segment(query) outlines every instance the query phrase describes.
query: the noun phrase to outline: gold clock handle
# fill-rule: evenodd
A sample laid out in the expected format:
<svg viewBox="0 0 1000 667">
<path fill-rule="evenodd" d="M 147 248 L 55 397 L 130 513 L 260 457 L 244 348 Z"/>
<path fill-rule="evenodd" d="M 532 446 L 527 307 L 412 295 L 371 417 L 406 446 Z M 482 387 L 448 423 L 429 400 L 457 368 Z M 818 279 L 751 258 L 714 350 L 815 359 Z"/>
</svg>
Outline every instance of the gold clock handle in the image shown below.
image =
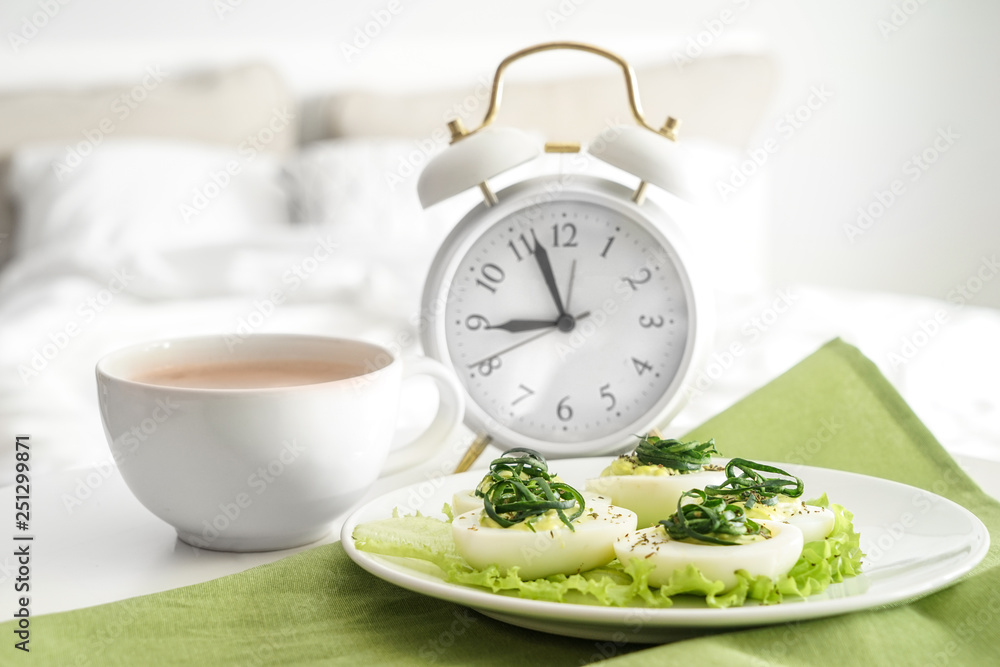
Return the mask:
<svg viewBox="0 0 1000 667">
<path fill-rule="evenodd" d="M 481 125 L 465 135 L 471 134 L 490 125 L 498 113 L 501 102 L 503 86 L 503 75 L 507 67 L 514 62 L 530 55 L 551 50 L 577 50 L 601 56 L 615 63 L 621 68 L 625 78 L 629 104 L 636 122 L 643 127 L 673 140 L 679 121 L 669 116 L 663 127 L 658 129 L 648 123 L 643 113 L 637 87 L 636 77 L 634 71 L 627 61 L 610 51 L 585 43 L 565 41 L 543 43 L 517 51 L 504 59 L 498 67 L 494 77 L 489 105 Z"/>
<path fill-rule="evenodd" d="M 475 462 L 485 449 L 492 441 L 492 437 L 485 433 L 477 436 L 466 451 L 454 471 L 455 474 L 467 471 Z"/>
</svg>

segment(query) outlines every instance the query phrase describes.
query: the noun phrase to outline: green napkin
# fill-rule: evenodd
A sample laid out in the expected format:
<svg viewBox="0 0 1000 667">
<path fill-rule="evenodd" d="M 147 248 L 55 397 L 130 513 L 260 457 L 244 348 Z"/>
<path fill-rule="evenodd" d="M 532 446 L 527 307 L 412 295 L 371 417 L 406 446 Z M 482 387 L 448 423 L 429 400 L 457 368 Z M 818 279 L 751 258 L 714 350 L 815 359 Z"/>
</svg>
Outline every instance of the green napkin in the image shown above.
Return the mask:
<svg viewBox="0 0 1000 667">
<path fill-rule="evenodd" d="M 347 558 L 340 544 L 334 543 L 207 583 L 87 609 L 32 618 L 30 654 L 13 649 L 15 624 L 0 624 L 0 663 L 13 665 L 16 658 L 35 665 L 272 664 L 580 664 L 608 657 L 621 664 L 662 664 L 686 659 L 697 665 L 760 665 L 925 664 L 974 665 L 1000 664 L 1000 546 L 994 544 L 982 565 L 951 588 L 911 603 L 819 620 L 751 629 L 681 631 L 674 643 L 653 647 L 559 637 L 513 627 L 455 605 L 404 591 L 367 574 Z M 876 475 L 932 490 L 972 510 L 996 535 L 1000 529 L 1000 504 L 986 496 L 955 464 L 870 361 L 842 341 L 833 341 L 780 377 L 695 430 L 691 435 L 715 438 L 721 449 L 754 459 L 797 462 Z"/>
</svg>

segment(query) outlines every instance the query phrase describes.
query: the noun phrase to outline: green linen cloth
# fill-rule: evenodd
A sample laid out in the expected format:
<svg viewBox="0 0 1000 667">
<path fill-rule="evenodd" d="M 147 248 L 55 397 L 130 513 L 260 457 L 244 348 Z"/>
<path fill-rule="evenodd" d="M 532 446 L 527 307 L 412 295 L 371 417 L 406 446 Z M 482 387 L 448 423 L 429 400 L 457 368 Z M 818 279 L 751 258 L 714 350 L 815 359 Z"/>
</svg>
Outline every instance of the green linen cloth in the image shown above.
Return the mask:
<svg viewBox="0 0 1000 667">
<path fill-rule="evenodd" d="M 1000 665 L 1000 545 L 994 543 L 983 563 L 952 587 L 911 603 L 824 619 L 750 629 L 680 631 L 676 642 L 658 646 L 630 645 L 562 637 L 516 628 L 455 605 L 405 591 L 367 574 L 348 559 L 339 543 L 323 546 L 211 582 L 81 610 L 33 617 L 28 655 L 14 649 L 14 623 L 0 625 L 0 664 L 66 665 L 273 664 L 580 664 L 606 658 L 623 665 L 639 664 L 756 665 Z M 964 474 L 875 367 L 854 348 L 836 339 L 778 378 L 692 432 L 698 438 L 714 437 L 723 453 L 732 452 L 753 459 L 796 462 L 875 475 L 928 489 L 955 501 L 974 512 L 996 536 L 1000 534 L 1000 504 L 988 497 Z"/>
</svg>

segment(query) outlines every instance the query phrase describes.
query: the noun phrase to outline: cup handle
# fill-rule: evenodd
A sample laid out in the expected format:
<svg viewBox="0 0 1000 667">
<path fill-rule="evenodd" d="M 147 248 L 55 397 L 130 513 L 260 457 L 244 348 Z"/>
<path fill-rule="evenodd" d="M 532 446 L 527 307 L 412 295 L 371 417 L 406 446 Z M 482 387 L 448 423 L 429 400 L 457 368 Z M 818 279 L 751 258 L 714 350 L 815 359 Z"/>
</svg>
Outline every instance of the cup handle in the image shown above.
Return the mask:
<svg viewBox="0 0 1000 667">
<path fill-rule="evenodd" d="M 439 397 L 439 403 L 437 413 L 429 426 L 413 440 L 400 446 L 392 451 L 382 470 L 382 475 L 393 474 L 402 470 L 413 467 L 437 454 L 444 445 L 449 434 L 462 421 L 464 414 L 464 393 L 456 377 L 440 363 L 428 357 L 415 356 L 406 358 L 403 362 L 403 380 L 411 376 L 424 375 L 432 378 L 437 386 Z"/>
</svg>

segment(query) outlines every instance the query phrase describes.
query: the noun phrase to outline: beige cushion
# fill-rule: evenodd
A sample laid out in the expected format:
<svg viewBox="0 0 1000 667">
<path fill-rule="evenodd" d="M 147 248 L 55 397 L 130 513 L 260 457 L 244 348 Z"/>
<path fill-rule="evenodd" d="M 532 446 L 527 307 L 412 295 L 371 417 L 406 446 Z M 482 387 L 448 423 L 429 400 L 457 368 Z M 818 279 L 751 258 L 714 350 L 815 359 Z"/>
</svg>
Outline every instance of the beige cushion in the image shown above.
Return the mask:
<svg viewBox="0 0 1000 667">
<path fill-rule="evenodd" d="M 636 69 L 642 105 L 648 122 L 658 128 L 669 114 L 681 119 L 680 137 L 699 136 L 740 148 L 746 146 L 767 107 L 776 79 L 776 69 L 770 57 L 759 54 L 697 59 L 681 68 L 672 62 Z M 542 131 L 548 140 L 588 142 L 610 122 L 633 123 L 627 100 L 622 73 L 611 71 L 607 75 L 550 82 L 517 83 L 516 76 L 505 76 L 502 106 L 495 123 Z M 448 119 L 461 115 L 470 129 L 480 124 L 488 105 L 489 81 L 447 91 L 397 96 L 359 92 L 334 96 L 328 100 L 327 119 L 329 137 L 377 136 L 422 138 L 439 137 Z"/>
<path fill-rule="evenodd" d="M 106 138 L 139 137 L 169 138 L 237 147 L 251 136 L 257 138 L 259 150 L 284 154 L 297 144 L 297 119 L 284 121 L 285 129 L 278 132 L 264 132 L 273 119 L 297 113 L 293 100 L 279 76 L 266 65 L 249 65 L 226 71 L 200 74 L 164 73 L 151 66 L 130 85 L 78 90 L 27 91 L 0 95 L 0 265 L 4 261 L 12 244 L 13 208 L 6 190 L 5 163 L 11 152 L 20 146 L 35 143 L 65 144 L 67 159 L 74 150 L 87 153 L 90 144 L 103 142 Z"/>
</svg>

